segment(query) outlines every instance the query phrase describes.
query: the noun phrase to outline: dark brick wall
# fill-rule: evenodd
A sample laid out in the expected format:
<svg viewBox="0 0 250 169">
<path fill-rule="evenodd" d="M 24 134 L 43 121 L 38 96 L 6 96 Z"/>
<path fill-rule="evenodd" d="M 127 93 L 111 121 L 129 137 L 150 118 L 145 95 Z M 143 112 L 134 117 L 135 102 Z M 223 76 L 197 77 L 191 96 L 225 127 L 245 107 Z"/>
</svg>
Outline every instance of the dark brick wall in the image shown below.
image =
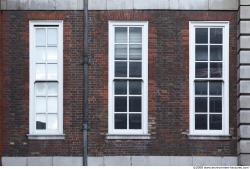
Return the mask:
<svg viewBox="0 0 250 169">
<path fill-rule="evenodd" d="M 0 97 L 1 95 L 0 100 L 0 159 L 2 155 L 3 141 L 3 126 L 4 128 L 3 123 L 3 100 L 4 102 L 3 95 L 3 90 L 4 92 L 3 85 L 3 65 L 4 67 L 3 60 L 3 52 L 2 48 L 3 44 L 2 42 L 3 42 L 2 38 L 3 34 L 3 30 L 2 26 L 4 23 L 4 18 L 2 17 L 2 13 L 0 10 Z M 0 161 L 0 165 L 2 165 L 1 162 L 1 158 Z"/>
<path fill-rule="evenodd" d="M 90 121 L 89 140 L 89 156 L 114 155 L 236 155 L 237 140 L 236 112 L 236 20 L 237 12 L 231 11 L 154 11 L 90 11 L 89 43 L 90 51 L 89 86 L 89 117 Z M 7 11 L 2 13 L 6 21 L 2 27 L 6 30 L 3 37 L 4 86 L 7 87 L 4 91 L 5 104 L 4 109 L 5 119 L 4 156 L 12 156 L 54 155 L 75 156 L 80 156 L 82 152 L 82 135 L 81 131 L 82 117 L 82 67 L 80 63 L 82 55 L 82 11 L 36 11 Z M 189 127 L 189 97 L 188 88 L 189 38 L 188 22 L 195 20 L 220 20 L 230 21 L 230 134 L 234 137 L 228 141 L 199 141 L 189 140 L 185 134 Z M 108 129 L 108 20 L 142 20 L 149 21 L 149 91 L 149 132 L 151 136 L 151 140 L 109 140 L 105 139 Z M 54 140 L 40 141 L 28 140 L 26 134 L 28 134 L 29 104 L 29 53 L 28 26 L 29 20 L 41 20 L 43 19 L 59 19 L 64 21 L 64 131 L 67 139 L 58 141 Z"/>
<path fill-rule="evenodd" d="M 6 117 L 4 123 L 6 127 L 4 143 L 4 156 L 33 156 L 46 155 L 50 156 L 55 155 L 80 156 L 82 152 L 82 133 L 81 129 L 82 123 L 82 66 L 80 63 L 82 55 L 82 16 L 80 12 L 36 12 L 14 11 L 9 12 L 3 12 L 5 19 L 5 24 L 3 25 L 6 31 L 4 35 L 3 42 L 5 73 L 4 78 L 6 90 L 4 92 L 4 97 L 6 102 L 4 112 Z M 35 140 L 28 140 L 26 135 L 29 131 L 29 49 L 29 20 L 64 20 L 64 107 L 64 131 L 66 139 L 64 140 L 49 140 L 45 141 Z"/>
<path fill-rule="evenodd" d="M 236 155 L 237 136 L 236 117 L 236 28 L 236 12 L 198 11 L 101 11 L 95 11 L 90 13 L 90 51 L 91 55 L 90 78 L 90 103 L 89 107 L 90 115 L 89 151 L 91 156 L 114 155 L 207 155 Z M 185 134 L 189 128 L 189 64 L 189 21 L 194 21 L 197 20 L 207 20 L 230 21 L 230 133 L 234 138 L 228 141 L 199 141 L 189 140 Z M 149 21 L 149 53 L 148 57 L 149 75 L 148 93 L 149 115 L 149 132 L 151 135 L 151 140 L 109 140 L 105 139 L 108 129 L 108 31 L 108 20 L 122 20 Z"/>
</svg>

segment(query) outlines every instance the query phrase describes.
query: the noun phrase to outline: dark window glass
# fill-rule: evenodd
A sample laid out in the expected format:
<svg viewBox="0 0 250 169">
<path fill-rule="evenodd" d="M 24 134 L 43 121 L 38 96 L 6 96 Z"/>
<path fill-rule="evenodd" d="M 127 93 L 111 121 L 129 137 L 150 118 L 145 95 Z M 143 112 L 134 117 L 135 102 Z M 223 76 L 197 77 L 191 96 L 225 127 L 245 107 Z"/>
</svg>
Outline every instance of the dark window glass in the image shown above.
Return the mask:
<svg viewBox="0 0 250 169">
<path fill-rule="evenodd" d="M 222 115 L 215 114 L 211 114 L 213 115 L 210 115 L 210 129 L 213 130 L 221 130 L 222 128 Z"/>
<path fill-rule="evenodd" d="M 141 112 L 142 105 L 141 102 L 141 97 L 140 96 L 138 97 L 129 97 L 129 111 L 132 112 Z"/>
<path fill-rule="evenodd" d="M 207 78 L 208 76 L 208 64 L 206 63 L 197 62 L 195 65 L 195 74 L 196 78 Z"/>
<path fill-rule="evenodd" d="M 195 129 L 200 130 L 206 130 L 207 128 L 207 115 L 205 114 L 196 114 L 195 117 Z"/>
<path fill-rule="evenodd" d="M 220 45 L 213 45 L 211 46 L 210 47 L 210 60 L 213 61 L 222 61 L 222 46 Z"/>
<path fill-rule="evenodd" d="M 36 129 L 40 130 L 38 129 L 42 130 L 40 129 L 46 129 L 46 123 L 41 121 L 36 121 Z"/>
<path fill-rule="evenodd" d="M 129 39 L 130 43 L 141 43 L 142 41 L 142 28 L 140 27 L 130 27 L 129 30 Z"/>
<path fill-rule="evenodd" d="M 122 45 L 124 44 L 120 45 L 121 44 L 117 45 L 119 44 L 115 45 L 115 59 L 118 60 L 126 60 L 127 58 L 127 45 Z"/>
<path fill-rule="evenodd" d="M 206 45 L 196 45 L 196 55 L 195 53 L 196 57 L 196 61 L 207 61 L 208 59 L 208 46 Z"/>
<path fill-rule="evenodd" d="M 222 28 L 211 28 L 210 31 L 210 43 L 217 44 L 222 44 Z"/>
<path fill-rule="evenodd" d="M 207 82 L 195 82 L 195 94 L 198 95 L 207 95 Z"/>
<path fill-rule="evenodd" d="M 220 97 L 210 97 L 210 112 L 222 112 L 222 98 Z"/>
<path fill-rule="evenodd" d="M 129 65 L 129 76 L 132 77 L 141 77 L 142 75 L 142 67 L 141 62 L 130 62 Z"/>
<path fill-rule="evenodd" d="M 115 62 L 115 77 L 127 77 L 127 62 Z"/>
<path fill-rule="evenodd" d="M 119 80 L 115 81 L 115 93 L 116 95 L 121 94 L 127 94 L 127 81 L 125 80 Z"/>
<path fill-rule="evenodd" d="M 208 43 L 208 29 L 206 28 L 196 28 L 196 33 L 195 37 L 196 35 L 196 41 L 195 39 L 196 43 Z"/>
<path fill-rule="evenodd" d="M 214 78 L 218 77 L 216 78 L 222 77 L 222 63 L 210 63 L 210 77 Z"/>
<path fill-rule="evenodd" d="M 130 81 L 129 84 L 129 94 L 136 95 L 140 95 L 141 93 L 141 81 Z"/>
<path fill-rule="evenodd" d="M 127 97 L 125 96 L 126 97 L 122 96 L 117 97 L 119 96 L 115 96 L 115 112 L 126 112 L 127 110 Z"/>
<path fill-rule="evenodd" d="M 127 114 L 115 114 L 115 129 L 127 129 Z"/>
<path fill-rule="evenodd" d="M 115 30 L 115 43 L 127 43 L 127 28 L 125 27 L 116 27 Z"/>
<path fill-rule="evenodd" d="M 195 97 L 195 112 L 207 112 L 207 97 Z"/>
<path fill-rule="evenodd" d="M 210 95 L 221 95 L 222 93 L 222 83 L 220 82 L 210 82 L 209 86 L 210 84 Z"/>
<path fill-rule="evenodd" d="M 142 58 L 142 45 L 141 44 L 137 45 L 139 44 L 132 44 L 134 45 L 130 45 L 129 54 L 130 61 L 131 60 L 141 60 Z"/>
<path fill-rule="evenodd" d="M 129 117 L 129 129 L 141 129 L 141 114 L 130 114 Z"/>
</svg>

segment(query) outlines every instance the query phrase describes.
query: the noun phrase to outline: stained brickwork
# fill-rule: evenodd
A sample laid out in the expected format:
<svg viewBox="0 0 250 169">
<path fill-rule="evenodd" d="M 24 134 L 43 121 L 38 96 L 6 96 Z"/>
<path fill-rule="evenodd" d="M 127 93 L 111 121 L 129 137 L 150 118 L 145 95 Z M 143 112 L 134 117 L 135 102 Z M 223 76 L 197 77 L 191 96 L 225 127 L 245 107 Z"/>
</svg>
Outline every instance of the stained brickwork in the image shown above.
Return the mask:
<svg viewBox="0 0 250 169">
<path fill-rule="evenodd" d="M 3 41 L 4 63 L 4 80 L 6 89 L 4 90 L 5 106 L 4 113 L 6 118 L 5 119 L 4 124 L 7 130 L 5 130 L 4 147 L 4 156 L 42 156 L 65 155 L 72 156 L 81 155 L 82 149 L 82 130 L 81 132 L 82 116 L 82 65 L 80 64 L 82 53 L 82 13 L 78 12 L 34 12 L 14 11 L 12 12 L 3 12 L 3 16 L 5 19 L 4 29 L 8 31 L 4 33 Z M 28 140 L 26 135 L 28 134 L 29 130 L 29 20 L 64 20 L 64 107 L 64 126 L 65 140 L 49 140 L 45 141 L 33 140 Z"/>
<path fill-rule="evenodd" d="M 236 12 L 216 12 L 184 11 L 113 11 L 104 12 L 91 12 L 90 18 L 90 51 L 91 55 L 90 78 L 90 106 L 90 124 L 89 151 L 91 156 L 114 155 L 205 155 L 236 155 L 236 80 Z M 196 21 L 194 20 L 230 21 L 230 122 L 230 133 L 233 138 L 229 141 L 199 141 L 189 140 L 186 134 L 189 127 L 189 95 L 188 91 L 189 63 L 189 21 Z M 108 123 L 108 42 L 108 20 L 122 20 L 149 21 L 149 51 L 148 60 L 149 82 L 148 86 L 149 104 L 149 133 L 151 136 L 151 140 L 109 140 L 105 139 L 107 133 Z"/>
<path fill-rule="evenodd" d="M 162 10 L 156 11 L 150 10 L 146 11 L 125 10 L 121 11 L 90 11 L 89 36 L 90 57 L 89 80 L 89 118 L 90 122 L 88 151 L 90 156 L 134 155 L 181 156 L 197 155 L 204 156 L 236 156 L 237 143 L 236 104 L 236 32 L 237 26 L 236 22 L 237 12 L 231 11 L 168 11 Z M 4 124 L 6 128 L 4 140 L 4 156 L 82 156 L 82 135 L 81 131 L 82 117 L 82 79 L 83 71 L 81 66 L 83 31 L 82 33 L 83 20 L 81 11 L 36 11 L 4 11 L 3 15 L 5 19 L 3 26 L 5 31 L 3 38 L 4 85 L 6 89 L 4 91 L 5 104 L 4 111 L 5 117 Z M 230 21 L 230 133 L 233 139 L 226 141 L 189 140 L 187 136 L 189 125 L 189 88 L 188 84 L 189 70 L 189 22 L 194 20 Z M 108 131 L 108 20 L 122 20 L 149 21 L 149 69 L 148 100 L 149 110 L 149 132 L 151 139 L 147 140 L 107 140 L 106 135 Z M 66 136 L 65 140 L 57 140 L 37 141 L 27 139 L 29 112 L 29 32 L 29 20 L 45 20 L 43 19 L 64 20 L 64 132 Z"/>
</svg>

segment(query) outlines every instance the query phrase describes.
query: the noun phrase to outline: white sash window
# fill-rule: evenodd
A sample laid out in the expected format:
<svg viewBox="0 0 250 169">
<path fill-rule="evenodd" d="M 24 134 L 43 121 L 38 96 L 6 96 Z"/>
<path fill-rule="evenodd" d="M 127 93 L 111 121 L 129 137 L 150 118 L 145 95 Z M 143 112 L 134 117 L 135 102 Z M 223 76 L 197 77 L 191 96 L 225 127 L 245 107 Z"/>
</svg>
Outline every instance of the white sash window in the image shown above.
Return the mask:
<svg viewBox="0 0 250 169">
<path fill-rule="evenodd" d="M 122 22 L 110 21 L 109 24 L 109 134 L 147 134 L 147 113 L 148 77 L 148 56 L 147 52 L 148 42 L 148 22 Z"/>
<path fill-rule="evenodd" d="M 36 135 L 63 134 L 63 26 L 62 21 L 30 21 L 30 88 L 29 102 L 30 106 L 30 134 Z"/>
<path fill-rule="evenodd" d="M 190 109 L 190 135 L 229 135 L 229 109 L 228 111 L 229 103 L 229 22 L 190 22 L 190 40 L 189 47 L 190 51 L 189 60 L 190 60 L 189 65 L 190 70 L 189 73 Z"/>
</svg>

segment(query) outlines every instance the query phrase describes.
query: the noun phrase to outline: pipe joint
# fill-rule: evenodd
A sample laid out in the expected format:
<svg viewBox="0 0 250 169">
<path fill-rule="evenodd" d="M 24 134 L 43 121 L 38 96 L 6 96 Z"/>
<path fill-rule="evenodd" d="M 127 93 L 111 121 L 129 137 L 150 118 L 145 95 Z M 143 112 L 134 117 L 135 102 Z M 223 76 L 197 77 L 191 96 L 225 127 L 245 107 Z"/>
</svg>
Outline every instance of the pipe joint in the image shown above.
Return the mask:
<svg viewBox="0 0 250 169">
<path fill-rule="evenodd" d="M 88 125 L 87 123 L 84 123 L 82 127 L 83 131 L 86 130 L 88 131 L 89 130 Z"/>
</svg>

